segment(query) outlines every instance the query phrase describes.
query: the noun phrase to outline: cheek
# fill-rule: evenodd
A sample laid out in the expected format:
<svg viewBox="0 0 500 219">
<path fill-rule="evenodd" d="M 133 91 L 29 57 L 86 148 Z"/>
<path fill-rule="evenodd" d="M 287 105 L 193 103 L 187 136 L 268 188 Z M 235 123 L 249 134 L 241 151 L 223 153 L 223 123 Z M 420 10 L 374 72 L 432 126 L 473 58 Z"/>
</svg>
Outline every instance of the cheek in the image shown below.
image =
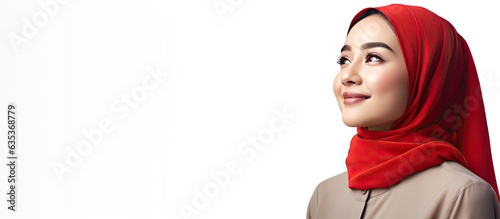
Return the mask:
<svg viewBox="0 0 500 219">
<path fill-rule="evenodd" d="M 398 115 L 397 117 L 401 116 L 405 111 L 408 99 L 408 83 L 407 74 L 405 69 L 396 68 L 392 69 L 389 68 L 379 72 L 374 72 L 370 77 L 365 80 L 372 94 L 377 96 L 377 100 L 381 104 L 391 106 L 390 114 Z"/>
<path fill-rule="evenodd" d="M 341 73 L 337 74 L 333 82 L 333 88 L 335 96 L 338 98 L 339 95 L 340 97 L 340 94 L 342 86 L 340 79 L 340 74 Z"/>
<path fill-rule="evenodd" d="M 408 84 L 407 76 L 405 71 L 400 71 L 397 69 L 393 70 L 389 70 L 372 74 L 370 77 L 366 78 L 366 81 L 369 86 L 369 88 L 372 92 L 381 93 L 388 93 L 407 94 L 407 82 Z"/>
</svg>

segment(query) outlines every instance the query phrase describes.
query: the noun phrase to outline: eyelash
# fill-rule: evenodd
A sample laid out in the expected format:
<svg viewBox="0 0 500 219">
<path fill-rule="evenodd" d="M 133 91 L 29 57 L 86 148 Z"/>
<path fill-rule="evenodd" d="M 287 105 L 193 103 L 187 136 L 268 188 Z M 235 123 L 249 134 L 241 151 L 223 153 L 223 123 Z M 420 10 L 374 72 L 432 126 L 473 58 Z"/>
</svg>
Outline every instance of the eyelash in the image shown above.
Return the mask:
<svg viewBox="0 0 500 219">
<path fill-rule="evenodd" d="M 346 57 L 342 56 L 339 55 L 337 59 L 337 64 L 342 65 L 343 65 L 346 60 L 348 60 Z"/>
<path fill-rule="evenodd" d="M 365 62 L 369 62 L 367 61 L 371 58 L 375 58 L 379 60 L 374 62 L 384 62 L 384 60 L 378 55 L 374 53 L 367 53 L 365 56 Z M 345 61 L 350 61 L 349 59 L 344 56 L 339 56 L 337 59 L 337 64 L 341 65 L 345 64 Z"/>
</svg>

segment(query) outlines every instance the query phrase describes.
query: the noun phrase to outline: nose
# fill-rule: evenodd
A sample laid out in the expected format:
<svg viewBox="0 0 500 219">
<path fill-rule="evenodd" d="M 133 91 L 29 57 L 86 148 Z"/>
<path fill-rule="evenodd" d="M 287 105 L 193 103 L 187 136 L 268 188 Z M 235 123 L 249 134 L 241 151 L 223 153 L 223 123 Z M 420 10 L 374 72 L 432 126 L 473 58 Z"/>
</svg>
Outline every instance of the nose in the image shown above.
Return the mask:
<svg viewBox="0 0 500 219">
<path fill-rule="evenodd" d="M 340 72 L 341 76 L 341 82 L 344 86 L 359 85 L 362 83 L 362 79 L 357 68 L 353 65 L 355 63 L 351 63 L 351 65 Z"/>
</svg>

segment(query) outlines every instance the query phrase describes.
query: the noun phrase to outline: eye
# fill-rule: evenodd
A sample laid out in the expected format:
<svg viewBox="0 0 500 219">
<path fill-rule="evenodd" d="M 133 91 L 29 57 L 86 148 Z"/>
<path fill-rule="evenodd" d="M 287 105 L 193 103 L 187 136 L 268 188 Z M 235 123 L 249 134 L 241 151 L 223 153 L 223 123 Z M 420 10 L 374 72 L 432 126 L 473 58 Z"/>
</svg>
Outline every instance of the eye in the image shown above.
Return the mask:
<svg viewBox="0 0 500 219">
<path fill-rule="evenodd" d="M 342 65 L 351 63 L 349 59 L 343 56 L 339 56 L 337 60 L 337 64 Z"/>
<path fill-rule="evenodd" d="M 382 62 L 384 61 L 379 55 L 372 53 L 370 53 L 366 55 L 365 63 L 366 62 Z"/>
</svg>

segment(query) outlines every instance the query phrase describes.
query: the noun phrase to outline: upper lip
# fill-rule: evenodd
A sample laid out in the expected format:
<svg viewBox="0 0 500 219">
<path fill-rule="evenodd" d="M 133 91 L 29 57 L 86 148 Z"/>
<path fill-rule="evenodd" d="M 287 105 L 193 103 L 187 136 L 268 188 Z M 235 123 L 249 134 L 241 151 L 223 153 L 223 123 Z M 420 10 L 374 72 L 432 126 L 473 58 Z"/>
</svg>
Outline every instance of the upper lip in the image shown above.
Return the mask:
<svg viewBox="0 0 500 219">
<path fill-rule="evenodd" d="M 370 96 L 368 95 L 357 93 L 348 92 L 344 92 L 343 95 L 343 97 L 344 99 L 349 98 L 370 98 Z"/>
</svg>

